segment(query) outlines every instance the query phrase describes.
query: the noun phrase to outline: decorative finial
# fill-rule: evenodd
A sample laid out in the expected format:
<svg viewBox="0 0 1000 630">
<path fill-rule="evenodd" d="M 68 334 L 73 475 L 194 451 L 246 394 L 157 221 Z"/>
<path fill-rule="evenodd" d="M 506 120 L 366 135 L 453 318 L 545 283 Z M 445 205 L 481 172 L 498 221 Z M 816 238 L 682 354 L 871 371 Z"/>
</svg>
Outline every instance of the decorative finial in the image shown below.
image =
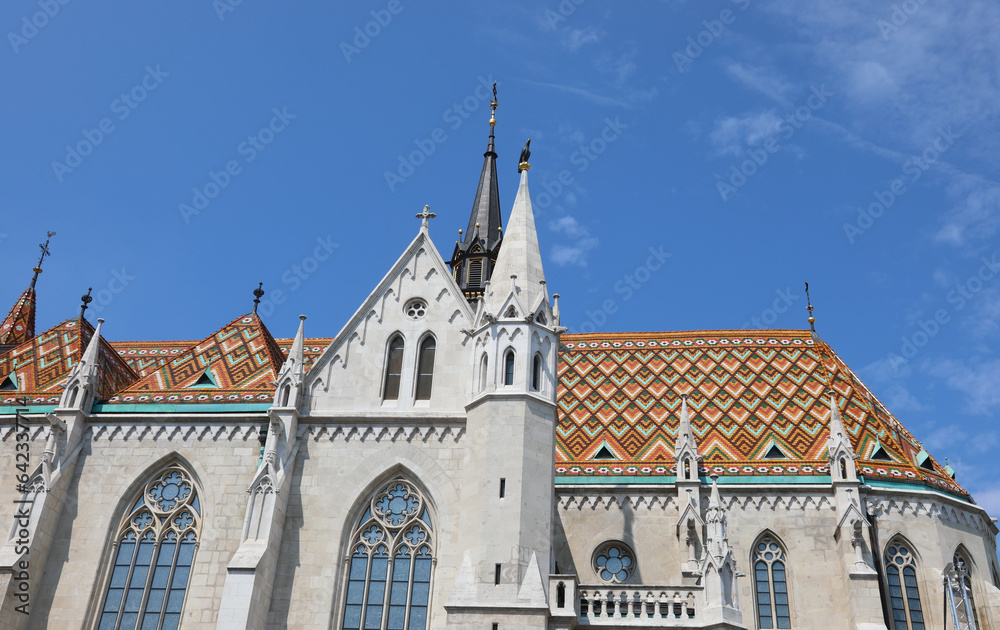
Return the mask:
<svg viewBox="0 0 1000 630">
<path fill-rule="evenodd" d="M 39 274 L 42 272 L 42 264 L 45 257 L 51 255 L 48 249 L 49 242 L 52 236 L 56 235 L 56 232 L 52 231 L 47 231 L 47 239 L 44 244 L 39 244 L 41 251 L 40 258 L 37 265 L 33 270 L 34 274 L 30 284 L 30 288 L 34 288 L 36 282 Z"/>
<path fill-rule="evenodd" d="M 458 231 L 459 235 L 461 236 L 463 233 L 463 229 L 460 228 Z"/>
<path fill-rule="evenodd" d="M 529 138 L 526 142 L 522 150 L 520 155 L 518 169 L 518 173 L 525 171 L 530 170 L 530 165 L 528 161 L 530 157 L 530 145 L 531 139 Z"/>
<path fill-rule="evenodd" d="M 418 218 L 422 219 L 421 229 L 425 229 L 425 230 L 429 228 L 429 219 L 436 217 L 436 214 L 430 211 L 429 205 L 425 205 L 422 212 L 415 215 L 417 219 Z"/>
<path fill-rule="evenodd" d="M 811 299 L 809 293 L 809 286 L 808 282 L 805 282 L 805 290 L 807 297 L 807 309 L 809 313 L 808 321 L 811 327 L 811 332 L 816 333 L 815 323 L 816 319 L 814 318 L 813 313 L 814 308 L 811 303 Z"/>
<path fill-rule="evenodd" d="M 92 290 L 92 287 L 89 287 L 87 293 L 81 297 L 82 302 L 82 306 L 80 316 L 81 322 L 85 316 L 85 312 L 88 308 L 88 304 L 93 301 L 93 299 L 90 294 Z"/>
<path fill-rule="evenodd" d="M 256 314 L 260 299 L 265 293 L 262 288 L 262 282 L 260 282 L 258 288 L 253 291 L 255 298 L 253 301 L 254 302 L 253 313 Z"/>
<path fill-rule="evenodd" d="M 498 106 L 496 83 L 495 81 L 493 84 L 493 98 L 490 103 L 491 111 L 491 117 L 489 123 L 491 127 L 495 127 L 496 123 L 495 116 L 495 112 Z"/>
</svg>

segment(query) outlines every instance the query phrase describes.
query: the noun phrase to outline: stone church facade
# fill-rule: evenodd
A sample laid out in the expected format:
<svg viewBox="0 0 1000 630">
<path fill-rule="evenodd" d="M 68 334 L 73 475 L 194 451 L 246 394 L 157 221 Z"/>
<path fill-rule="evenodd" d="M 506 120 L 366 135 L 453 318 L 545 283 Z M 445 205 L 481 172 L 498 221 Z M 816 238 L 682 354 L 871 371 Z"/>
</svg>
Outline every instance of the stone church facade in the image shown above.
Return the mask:
<svg viewBox="0 0 1000 630">
<path fill-rule="evenodd" d="M 254 309 L 199 341 L 109 341 L 102 324 L 82 315 L 35 334 L 36 273 L 0 327 L 0 521 L 10 526 L 0 553 L 0 628 L 189 629 L 331 628 L 348 630 L 654 628 L 897 630 L 1000 628 L 1000 573 L 993 520 L 862 383 L 815 330 L 568 334 L 560 324 L 559 299 L 546 285 L 530 197 L 526 154 L 512 210 L 502 226 L 492 120 L 490 138 L 468 228 L 446 260 L 430 238 L 430 212 L 425 206 L 416 236 L 335 337 L 308 337 L 303 316 L 295 339 L 274 339 Z"/>
</svg>

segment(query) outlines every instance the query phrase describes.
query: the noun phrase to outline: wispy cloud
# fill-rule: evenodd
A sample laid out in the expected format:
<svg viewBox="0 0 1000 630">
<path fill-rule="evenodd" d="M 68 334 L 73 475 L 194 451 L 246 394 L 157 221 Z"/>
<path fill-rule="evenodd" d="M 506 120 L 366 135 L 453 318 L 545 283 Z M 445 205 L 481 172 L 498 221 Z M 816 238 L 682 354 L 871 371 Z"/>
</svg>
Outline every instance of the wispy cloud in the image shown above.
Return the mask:
<svg viewBox="0 0 1000 630">
<path fill-rule="evenodd" d="M 588 27 L 583 29 L 565 29 L 560 32 L 560 41 L 564 47 L 569 51 L 575 53 L 588 44 L 594 44 L 599 42 L 604 38 L 605 34 L 594 27 Z"/>
<path fill-rule="evenodd" d="M 740 155 L 746 146 L 755 146 L 777 132 L 782 119 L 772 110 L 743 114 L 739 116 L 727 117 L 718 120 L 709 135 L 709 139 L 718 155 Z"/>
<path fill-rule="evenodd" d="M 954 360 L 928 361 L 921 365 L 921 371 L 929 375 L 943 380 L 948 387 L 965 395 L 965 411 L 974 414 L 989 414 L 1000 409 L 1000 388 L 996 387 L 1000 380 L 1000 359 L 986 360 L 969 359 L 971 360 Z"/>
<path fill-rule="evenodd" d="M 631 104 L 621 99 L 610 97 L 595 93 L 586 89 L 572 86 L 553 83 L 526 80 L 525 82 L 531 85 L 553 89 L 562 92 L 578 96 L 598 105 L 625 108 L 631 108 Z"/>
<path fill-rule="evenodd" d="M 564 244 L 558 244 L 553 247 L 551 258 L 557 265 L 587 267 L 587 254 L 598 246 L 599 240 L 591 235 L 588 229 L 580 223 L 571 215 L 566 215 L 549 223 L 549 228 L 574 242 L 568 245 Z"/>
<path fill-rule="evenodd" d="M 741 62 L 726 64 L 725 71 L 729 77 L 745 87 L 758 92 L 784 106 L 790 105 L 788 95 L 793 91 L 792 84 L 773 69 L 756 66 Z"/>
</svg>

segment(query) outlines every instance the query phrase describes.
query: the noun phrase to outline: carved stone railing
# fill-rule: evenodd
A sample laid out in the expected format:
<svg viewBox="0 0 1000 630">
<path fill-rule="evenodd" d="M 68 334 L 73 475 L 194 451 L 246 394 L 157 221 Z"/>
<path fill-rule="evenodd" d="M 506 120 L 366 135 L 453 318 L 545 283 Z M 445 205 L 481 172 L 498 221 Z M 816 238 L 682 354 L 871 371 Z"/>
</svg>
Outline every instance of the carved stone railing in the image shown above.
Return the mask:
<svg viewBox="0 0 1000 630">
<path fill-rule="evenodd" d="M 579 585 L 577 589 L 578 595 L 578 621 L 580 625 L 651 627 L 686 627 L 698 625 L 700 615 L 704 608 L 704 592 L 701 587 L 689 586 L 626 586 L 613 587 L 609 585 L 593 586 Z"/>
</svg>

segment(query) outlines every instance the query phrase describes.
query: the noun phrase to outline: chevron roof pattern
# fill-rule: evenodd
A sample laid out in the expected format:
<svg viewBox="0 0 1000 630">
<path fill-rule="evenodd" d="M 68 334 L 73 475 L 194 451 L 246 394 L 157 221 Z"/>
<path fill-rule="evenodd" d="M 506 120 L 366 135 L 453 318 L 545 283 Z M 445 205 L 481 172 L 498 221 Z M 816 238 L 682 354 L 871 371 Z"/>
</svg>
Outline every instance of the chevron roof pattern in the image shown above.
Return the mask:
<svg viewBox="0 0 1000 630">
<path fill-rule="evenodd" d="M 559 368 L 556 473 L 560 477 L 625 476 L 674 476 L 674 450 L 682 396 L 686 396 L 702 462 L 702 474 L 769 476 L 828 475 L 827 448 L 831 392 L 835 397 L 854 449 L 859 456 L 858 475 L 896 481 L 925 484 L 967 496 L 934 459 L 921 467 L 916 458 L 922 447 L 827 345 L 807 331 L 787 330 L 754 331 L 748 330 L 650 333 L 563 334 Z"/>
<path fill-rule="evenodd" d="M 20 345 L 34 338 L 35 334 L 35 310 L 36 294 L 33 288 L 29 286 L 21 295 L 8 314 L 0 324 L 0 346 L 13 345 Z"/>
<path fill-rule="evenodd" d="M 12 372 L 16 374 L 18 389 L 14 391 L 4 391 L 0 397 L 0 402 L 11 404 L 25 396 L 32 404 L 57 404 L 72 369 L 78 363 L 94 332 L 93 326 L 85 319 L 74 318 L 60 324 L 0 356 L 0 378 L 5 378 Z M 119 358 L 116 351 L 102 337 L 98 355 L 100 379 L 97 388 L 97 399 L 105 399 L 135 381 L 138 377 L 126 363 Z"/>
<path fill-rule="evenodd" d="M 146 362 L 144 369 L 146 373 L 142 379 L 110 398 L 109 403 L 145 404 L 168 403 L 180 404 L 193 403 L 270 403 L 273 399 L 276 376 L 284 360 L 284 354 L 257 314 L 251 313 L 240 317 L 182 353 L 171 353 L 178 348 L 166 343 L 158 349 L 167 349 L 167 354 L 145 355 L 163 361 L 157 366 Z M 203 387 L 196 385 L 206 372 L 214 386 Z M 146 350 L 157 348 L 157 344 L 148 344 Z M 127 355 L 128 348 L 118 347 L 118 352 L 125 351 Z"/>
</svg>

